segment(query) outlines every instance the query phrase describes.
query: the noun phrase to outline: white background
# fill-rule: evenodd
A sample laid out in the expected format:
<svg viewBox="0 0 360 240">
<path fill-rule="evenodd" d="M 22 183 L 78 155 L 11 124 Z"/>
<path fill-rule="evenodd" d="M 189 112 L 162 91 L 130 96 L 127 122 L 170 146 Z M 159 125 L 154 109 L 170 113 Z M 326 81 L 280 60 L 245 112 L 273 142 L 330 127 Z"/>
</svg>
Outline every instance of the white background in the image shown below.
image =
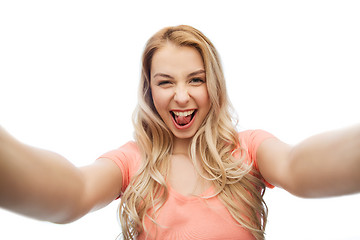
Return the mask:
<svg viewBox="0 0 360 240">
<path fill-rule="evenodd" d="M 195 1 L 84 1 L 77 0 L 51 1 L 4 1 L 0 1 L 0 124 L 16 137 L 25 143 L 58 152 L 78 166 L 90 164 L 100 155 L 132 139 L 131 115 L 135 105 L 140 66 L 140 56 L 147 39 L 160 28 L 171 25 L 188 24 L 198 28 L 210 38 L 220 52 L 227 80 L 229 94 L 239 116 L 241 129 L 260 128 L 267 130 L 286 142 L 294 144 L 311 135 L 328 130 L 340 128 L 360 122 L 359 102 L 360 56 L 360 3 L 353 1 Z M 360 209 L 360 195 L 314 200 L 296 198 L 280 189 L 267 190 L 266 198 L 269 208 L 267 240 L 290 239 L 360 239 L 358 230 Z M 117 222 L 116 213 L 118 200 L 109 206 L 69 225 L 57 225 L 33 220 L 0 209 L 0 239 L 115 239 L 120 230 Z"/>
</svg>

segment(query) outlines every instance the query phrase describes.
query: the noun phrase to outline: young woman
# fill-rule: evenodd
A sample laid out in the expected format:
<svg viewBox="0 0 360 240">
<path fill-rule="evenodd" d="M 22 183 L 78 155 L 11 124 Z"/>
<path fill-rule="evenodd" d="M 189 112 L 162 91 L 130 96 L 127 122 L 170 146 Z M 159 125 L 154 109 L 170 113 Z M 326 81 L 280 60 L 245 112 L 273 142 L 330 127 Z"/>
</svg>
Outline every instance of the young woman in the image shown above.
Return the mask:
<svg viewBox="0 0 360 240">
<path fill-rule="evenodd" d="M 224 77 L 217 52 L 211 42 L 199 31 L 189 26 L 178 26 L 162 29 L 149 40 L 144 51 L 138 106 L 134 114 L 135 140 L 103 155 L 94 164 L 81 168 L 76 168 L 61 156 L 51 152 L 23 145 L 0 128 L 0 206 L 36 218 L 58 223 L 65 223 L 73 221 L 93 210 L 103 207 L 116 198 L 121 197 L 119 214 L 125 239 L 264 239 L 267 214 L 267 209 L 262 197 L 266 187 L 278 186 L 296 195 L 304 197 L 318 197 L 348 194 L 360 191 L 360 125 L 311 137 L 295 146 L 285 144 L 269 133 L 261 130 L 251 130 L 237 133 L 226 90 Z"/>
</svg>

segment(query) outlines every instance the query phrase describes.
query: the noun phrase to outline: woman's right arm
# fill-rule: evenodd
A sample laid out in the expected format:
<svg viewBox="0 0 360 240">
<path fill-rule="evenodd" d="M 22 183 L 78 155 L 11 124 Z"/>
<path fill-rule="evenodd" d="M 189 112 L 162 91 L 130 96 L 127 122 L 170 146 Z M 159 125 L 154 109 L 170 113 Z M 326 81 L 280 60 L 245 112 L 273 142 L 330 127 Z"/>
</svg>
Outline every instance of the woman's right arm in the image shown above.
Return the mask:
<svg viewBox="0 0 360 240">
<path fill-rule="evenodd" d="M 102 207 L 108 204 L 119 195 L 122 183 L 122 176 L 120 170 L 112 160 L 106 159 L 99 159 L 89 166 L 78 168 L 73 165 L 63 157 L 53 152 L 32 147 L 24 144 L 18 141 L 9 134 L 0 126 L 0 207 L 7 209 L 14 212 L 34 218 L 47 221 L 59 223 L 65 223 L 73 221 L 91 211 Z"/>
</svg>

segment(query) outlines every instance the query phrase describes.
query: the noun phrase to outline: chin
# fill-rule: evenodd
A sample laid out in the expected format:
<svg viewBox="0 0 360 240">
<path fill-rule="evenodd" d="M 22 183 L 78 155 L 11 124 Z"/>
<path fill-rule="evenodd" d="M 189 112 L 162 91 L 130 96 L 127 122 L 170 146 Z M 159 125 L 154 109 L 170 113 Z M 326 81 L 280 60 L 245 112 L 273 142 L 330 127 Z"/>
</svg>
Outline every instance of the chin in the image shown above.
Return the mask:
<svg viewBox="0 0 360 240">
<path fill-rule="evenodd" d="M 194 137 L 195 133 L 191 132 L 183 133 L 185 132 L 172 131 L 174 132 L 172 132 L 175 138 L 180 139 L 190 139 Z"/>
</svg>

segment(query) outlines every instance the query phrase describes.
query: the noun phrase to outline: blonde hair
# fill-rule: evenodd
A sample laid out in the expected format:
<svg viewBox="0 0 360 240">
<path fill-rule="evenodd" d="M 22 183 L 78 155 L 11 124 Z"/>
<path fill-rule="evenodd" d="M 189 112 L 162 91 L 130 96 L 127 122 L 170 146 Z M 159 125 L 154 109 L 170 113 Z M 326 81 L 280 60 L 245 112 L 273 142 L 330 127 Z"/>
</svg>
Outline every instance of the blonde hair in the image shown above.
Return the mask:
<svg viewBox="0 0 360 240">
<path fill-rule="evenodd" d="M 166 181 L 169 168 L 169 159 L 172 152 L 173 136 L 157 112 L 153 103 L 150 86 L 150 78 L 151 60 L 156 51 L 169 42 L 179 46 L 194 47 L 201 55 L 205 66 L 207 88 L 211 104 L 211 108 L 203 123 L 193 137 L 189 152 L 191 158 L 199 174 L 205 179 L 211 182 L 215 189 L 215 194 L 209 197 L 218 197 L 223 203 L 239 225 L 249 230 L 258 240 L 263 239 L 267 216 L 267 208 L 263 198 L 265 187 L 263 182 L 257 177 L 259 173 L 257 173 L 247 159 L 246 151 L 241 147 L 231 113 L 231 106 L 227 96 L 224 76 L 218 54 L 212 43 L 198 30 L 189 26 L 182 25 L 162 29 L 147 42 L 142 59 L 142 70 L 139 91 L 139 98 L 138 105 L 134 113 L 135 138 L 141 152 L 143 164 L 122 195 L 119 212 L 123 235 L 125 239 L 133 239 L 142 231 L 148 232 L 144 223 L 147 217 L 156 224 L 156 218 L 158 211 L 168 199 L 168 191 Z M 197 154 L 200 154 L 200 164 L 195 161 Z"/>
</svg>

